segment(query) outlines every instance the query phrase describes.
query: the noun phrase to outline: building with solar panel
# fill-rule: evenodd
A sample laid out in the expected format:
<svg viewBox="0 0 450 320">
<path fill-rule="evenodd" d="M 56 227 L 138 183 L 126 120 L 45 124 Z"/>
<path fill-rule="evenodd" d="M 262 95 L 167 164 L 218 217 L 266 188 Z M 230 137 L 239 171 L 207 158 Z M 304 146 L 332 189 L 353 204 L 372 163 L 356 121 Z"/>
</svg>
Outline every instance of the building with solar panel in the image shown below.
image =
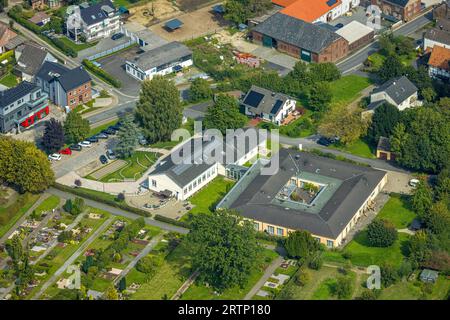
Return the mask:
<svg viewBox="0 0 450 320">
<path fill-rule="evenodd" d="M 271 122 L 277 125 L 281 125 L 284 119 L 296 109 L 296 100 L 286 95 L 280 93 L 276 93 L 266 89 L 258 87 L 253 85 L 242 101 L 242 103 L 245 108 L 245 114 L 249 116 Z"/>
<path fill-rule="evenodd" d="M 256 135 L 256 130 L 247 130 L 237 134 L 231 140 L 225 139 L 221 141 L 214 139 L 210 140 L 196 137 L 175 148 L 171 153 L 161 160 L 149 174 L 148 181 L 148 188 L 155 192 L 172 196 L 179 200 L 185 200 L 200 190 L 215 178 L 220 175 L 235 180 L 239 180 L 249 168 L 245 165 L 258 157 L 259 154 L 267 154 L 266 145 L 266 138 Z M 251 134 L 255 135 L 256 139 L 250 139 Z"/>
</svg>

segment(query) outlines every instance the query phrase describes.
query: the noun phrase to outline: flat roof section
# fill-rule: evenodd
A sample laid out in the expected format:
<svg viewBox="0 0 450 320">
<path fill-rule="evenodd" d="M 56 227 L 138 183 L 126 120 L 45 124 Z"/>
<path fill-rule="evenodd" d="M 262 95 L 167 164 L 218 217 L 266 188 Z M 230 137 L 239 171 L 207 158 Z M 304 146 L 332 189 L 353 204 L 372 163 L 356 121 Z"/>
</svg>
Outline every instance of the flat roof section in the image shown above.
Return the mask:
<svg viewBox="0 0 450 320">
<path fill-rule="evenodd" d="M 357 21 L 352 21 L 343 27 L 334 32 L 345 39 L 351 44 L 355 42 L 374 31 L 372 28 Z"/>
</svg>

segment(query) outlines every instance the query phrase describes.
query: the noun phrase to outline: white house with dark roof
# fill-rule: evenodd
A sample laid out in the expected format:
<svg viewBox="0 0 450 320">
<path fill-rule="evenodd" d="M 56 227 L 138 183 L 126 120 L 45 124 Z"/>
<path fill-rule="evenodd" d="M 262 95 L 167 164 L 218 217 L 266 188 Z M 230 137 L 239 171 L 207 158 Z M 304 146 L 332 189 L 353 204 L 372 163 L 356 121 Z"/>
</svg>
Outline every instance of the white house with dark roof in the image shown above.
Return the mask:
<svg viewBox="0 0 450 320">
<path fill-rule="evenodd" d="M 245 114 L 252 117 L 259 118 L 265 121 L 271 122 L 277 125 L 281 125 L 284 119 L 296 109 L 296 100 L 284 94 L 278 93 L 259 87 L 253 85 L 242 101 L 242 103 L 245 108 Z"/>
<path fill-rule="evenodd" d="M 251 160 L 257 158 L 258 154 L 266 152 L 266 140 L 258 136 L 257 143 L 252 144 L 244 131 L 240 134 L 237 134 L 232 143 L 228 143 L 226 139 L 222 142 L 214 139 L 209 141 L 200 137 L 193 138 L 180 146 L 175 148 L 171 153 L 161 160 L 149 174 L 148 179 L 148 188 L 154 192 L 170 194 L 179 200 L 186 200 L 205 186 L 219 175 L 225 176 L 232 179 L 239 179 L 238 170 L 242 175 L 248 169 L 243 165 Z M 184 160 L 179 162 L 173 160 L 174 156 Z M 228 158 L 225 152 L 231 155 L 232 159 Z M 222 160 L 216 162 L 216 156 Z M 214 154 L 219 149 L 220 154 Z M 187 150 L 191 150 L 186 154 L 183 153 Z M 208 158 L 208 155 L 215 158 Z"/>
<path fill-rule="evenodd" d="M 158 75 L 163 76 L 174 72 L 178 72 L 185 68 L 189 67 L 193 65 L 193 53 L 188 47 L 178 42 L 171 42 L 149 50 L 137 56 L 133 61 L 129 60 L 126 61 L 126 72 L 131 76 L 141 81 L 149 79 L 151 80 L 153 77 Z"/>
<path fill-rule="evenodd" d="M 423 46 L 425 50 L 429 49 L 433 49 L 435 45 L 446 48 L 450 48 L 450 19 L 440 19 L 436 20 L 436 26 L 428 30 L 424 33 L 423 40 Z"/>
<path fill-rule="evenodd" d="M 25 43 L 17 48 L 15 51 L 15 57 L 18 64 L 14 67 L 15 73 L 21 77 L 23 81 L 27 81 L 32 82 L 35 76 L 43 64 L 47 61 L 53 62 L 57 62 L 57 59 L 52 55 L 44 48 L 36 44 L 32 43 Z"/>
<path fill-rule="evenodd" d="M 384 103 L 388 103 L 396 106 L 399 110 L 403 110 L 412 107 L 421 105 L 421 103 L 418 99 L 418 88 L 405 76 L 401 76 L 403 77 L 396 78 L 386 82 L 384 84 L 372 91 L 370 98 L 370 103 L 368 107 L 368 111 L 372 112 L 379 106 Z"/>
<path fill-rule="evenodd" d="M 78 6 L 73 6 L 69 7 L 70 12 L 66 18 L 66 22 L 67 36 L 74 39 L 75 41 L 79 41 L 81 35 L 87 40 L 87 42 L 93 41 L 112 36 L 114 34 L 120 32 L 120 15 L 111 1 L 107 0 L 104 0 L 98 3 L 90 5 L 86 2 L 82 3 Z"/>
</svg>

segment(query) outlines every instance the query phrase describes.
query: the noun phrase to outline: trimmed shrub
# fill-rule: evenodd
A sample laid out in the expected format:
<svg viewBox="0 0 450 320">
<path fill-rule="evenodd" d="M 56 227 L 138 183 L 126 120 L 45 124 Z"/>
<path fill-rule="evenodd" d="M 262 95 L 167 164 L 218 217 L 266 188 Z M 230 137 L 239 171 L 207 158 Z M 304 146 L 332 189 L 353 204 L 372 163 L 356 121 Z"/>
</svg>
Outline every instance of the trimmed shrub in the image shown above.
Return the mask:
<svg viewBox="0 0 450 320">
<path fill-rule="evenodd" d="M 102 69 L 96 66 L 90 61 L 86 59 L 84 59 L 82 63 L 89 70 L 108 83 L 117 88 L 121 88 L 121 82 Z"/>
</svg>

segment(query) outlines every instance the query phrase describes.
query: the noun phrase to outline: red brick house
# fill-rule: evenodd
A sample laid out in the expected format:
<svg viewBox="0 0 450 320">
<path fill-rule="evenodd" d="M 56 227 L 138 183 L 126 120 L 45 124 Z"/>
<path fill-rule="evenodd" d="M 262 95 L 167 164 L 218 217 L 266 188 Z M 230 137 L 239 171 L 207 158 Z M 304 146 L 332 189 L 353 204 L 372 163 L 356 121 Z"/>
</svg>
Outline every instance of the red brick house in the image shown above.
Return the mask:
<svg viewBox="0 0 450 320">
<path fill-rule="evenodd" d="M 381 11 L 386 15 L 391 16 L 399 20 L 407 21 L 418 14 L 421 10 L 421 0 L 371 0 L 371 3 L 380 7 Z"/>
</svg>

